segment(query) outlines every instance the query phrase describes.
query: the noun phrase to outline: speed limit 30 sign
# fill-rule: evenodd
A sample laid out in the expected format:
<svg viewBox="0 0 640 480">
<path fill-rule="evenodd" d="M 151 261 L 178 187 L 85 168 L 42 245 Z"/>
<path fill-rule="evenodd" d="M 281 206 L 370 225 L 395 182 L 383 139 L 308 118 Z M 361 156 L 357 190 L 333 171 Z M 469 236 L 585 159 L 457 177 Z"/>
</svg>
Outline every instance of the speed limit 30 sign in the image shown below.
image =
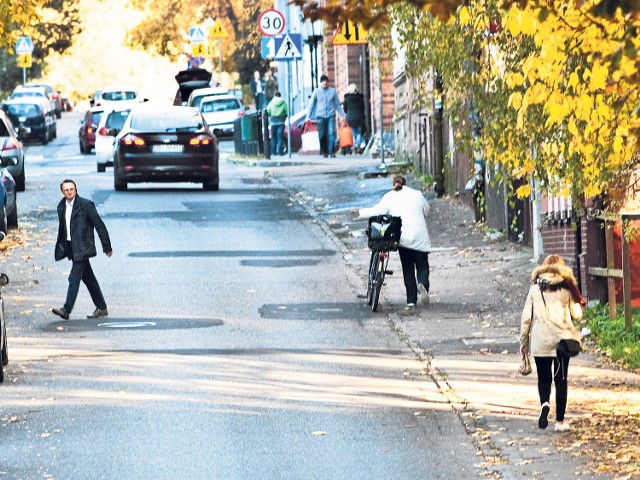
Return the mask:
<svg viewBox="0 0 640 480">
<path fill-rule="evenodd" d="M 261 13 L 258 19 L 258 25 L 261 32 L 266 36 L 271 36 L 282 33 L 285 27 L 285 20 L 282 13 L 272 8 Z"/>
</svg>

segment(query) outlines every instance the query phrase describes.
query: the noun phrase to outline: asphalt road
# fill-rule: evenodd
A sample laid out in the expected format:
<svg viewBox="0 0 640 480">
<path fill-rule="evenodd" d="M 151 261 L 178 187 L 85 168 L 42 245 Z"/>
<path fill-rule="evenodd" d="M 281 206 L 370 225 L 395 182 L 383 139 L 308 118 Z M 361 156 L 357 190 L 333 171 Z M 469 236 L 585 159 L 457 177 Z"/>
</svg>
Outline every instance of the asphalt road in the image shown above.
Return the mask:
<svg viewBox="0 0 640 480">
<path fill-rule="evenodd" d="M 26 165 L 27 190 L 18 199 L 20 230 L 12 233 L 0 265 L 12 280 L 3 292 L 7 303 L 10 364 L 0 391 L 0 479 L 117 479 L 323 479 L 478 478 L 475 446 L 422 364 L 382 315 L 372 313 L 356 298 L 362 287 L 361 279 L 342 256 L 339 246 L 298 198 L 260 169 L 235 165 L 222 159 L 220 192 L 204 192 L 199 185 L 133 185 L 128 192 L 113 191 L 112 169 L 97 174 L 94 155 L 79 154 L 77 136 L 79 113 L 65 113 L 58 125 L 58 139 L 46 146 L 28 145 Z M 49 312 L 64 301 L 69 262 L 53 262 L 53 247 L 57 226 L 55 206 L 61 197 L 58 184 L 67 177 L 76 180 L 79 194 L 94 200 L 110 231 L 114 257 L 99 256 L 92 262 L 108 303 L 110 317 L 97 321 L 84 318 L 94 308 L 83 286 L 70 322 L 61 321 Z"/>
</svg>

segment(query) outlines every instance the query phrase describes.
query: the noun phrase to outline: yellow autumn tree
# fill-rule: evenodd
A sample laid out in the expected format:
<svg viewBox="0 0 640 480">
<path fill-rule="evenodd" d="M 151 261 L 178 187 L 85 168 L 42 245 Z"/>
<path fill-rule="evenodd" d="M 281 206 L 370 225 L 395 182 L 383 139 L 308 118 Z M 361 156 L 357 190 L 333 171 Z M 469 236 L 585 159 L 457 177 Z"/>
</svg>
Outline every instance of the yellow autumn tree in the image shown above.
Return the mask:
<svg viewBox="0 0 640 480">
<path fill-rule="evenodd" d="M 595 18 L 589 14 L 598 1 L 588 1 L 580 4 L 576 2 L 550 2 L 540 7 L 512 7 L 503 19 L 503 43 L 533 41 L 532 51 L 523 57 L 503 58 L 499 48 L 494 57 L 504 68 L 496 80 L 503 83 L 509 94 L 508 106 L 516 115 L 516 123 L 505 126 L 504 134 L 530 140 L 531 148 L 523 153 L 495 147 L 500 143 L 485 139 L 493 161 L 498 162 L 517 176 L 534 175 L 551 191 L 571 190 L 576 198 L 596 196 L 607 192 L 619 179 L 639 167 L 638 136 L 640 129 L 638 79 L 638 53 L 640 42 L 634 32 L 640 25 L 638 20 L 618 9 L 610 18 Z M 526 185 L 518 193 L 521 197 L 530 194 Z"/>
<path fill-rule="evenodd" d="M 586 0 L 577 2 L 529 1 L 508 2 L 497 0 L 457 2 L 377 0 L 342 3 L 340 15 L 350 15 L 373 23 L 389 20 L 393 23 L 405 52 L 407 74 L 419 80 L 428 72 L 436 72 L 443 86 L 446 111 L 458 129 L 458 148 L 482 148 L 488 167 L 507 178 L 519 180 L 516 194 L 523 198 L 531 193 L 531 179 L 536 179 L 545 191 L 571 193 L 575 201 L 606 193 L 624 177 L 639 166 L 638 141 L 640 135 L 638 86 L 640 82 L 639 38 L 640 20 L 637 3 L 608 0 Z M 315 9 L 311 1 L 305 4 L 307 15 L 338 14 L 339 2 L 328 1 Z M 416 93 L 425 97 L 423 103 L 428 105 L 430 92 L 424 90 Z"/>
<path fill-rule="evenodd" d="M 0 47 L 4 48 L 12 52 L 18 36 L 24 35 L 23 26 L 31 25 L 40 18 L 40 8 L 44 5 L 44 0 L 11 0 L 10 2 L 6 0 L 2 0 L 0 4 Z"/>
</svg>

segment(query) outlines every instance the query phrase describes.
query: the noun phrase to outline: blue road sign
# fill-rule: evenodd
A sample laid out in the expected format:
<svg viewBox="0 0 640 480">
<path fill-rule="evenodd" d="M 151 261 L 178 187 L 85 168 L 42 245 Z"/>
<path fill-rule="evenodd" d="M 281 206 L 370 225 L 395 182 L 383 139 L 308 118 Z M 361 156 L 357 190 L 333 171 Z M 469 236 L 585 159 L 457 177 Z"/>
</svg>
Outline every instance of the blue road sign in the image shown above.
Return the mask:
<svg viewBox="0 0 640 480">
<path fill-rule="evenodd" d="M 275 54 L 274 59 L 280 61 L 285 61 L 298 60 L 302 58 L 302 41 L 301 34 L 291 33 L 284 34 L 273 35 L 274 42 Z"/>
<path fill-rule="evenodd" d="M 16 42 L 15 51 L 17 54 L 32 53 L 34 48 L 33 43 L 31 37 L 25 36 L 20 36 Z"/>
<path fill-rule="evenodd" d="M 275 45 L 274 41 L 273 36 L 266 36 L 261 38 L 261 58 L 264 59 L 275 58 Z"/>
<path fill-rule="evenodd" d="M 190 42 L 193 43 L 199 43 L 204 42 L 205 38 L 204 30 L 200 27 L 193 27 L 189 29 Z"/>
</svg>

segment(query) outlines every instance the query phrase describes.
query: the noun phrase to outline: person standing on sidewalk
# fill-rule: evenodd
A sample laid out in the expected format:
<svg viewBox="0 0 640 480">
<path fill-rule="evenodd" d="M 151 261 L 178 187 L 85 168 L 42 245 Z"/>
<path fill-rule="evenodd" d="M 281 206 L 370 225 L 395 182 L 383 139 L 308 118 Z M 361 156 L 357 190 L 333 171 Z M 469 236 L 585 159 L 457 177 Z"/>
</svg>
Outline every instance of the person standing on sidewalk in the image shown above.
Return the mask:
<svg viewBox="0 0 640 480">
<path fill-rule="evenodd" d="M 406 293 L 407 307 L 415 307 L 419 293 L 423 304 L 428 305 L 430 301 L 429 292 L 429 264 L 428 257 L 431 246 L 426 219 L 430 211 L 430 207 L 421 191 L 410 188 L 406 184 L 406 177 L 397 174 L 393 179 L 391 191 L 385 194 L 379 203 L 372 207 L 359 209 L 359 218 L 366 218 L 377 215 L 383 215 L 387 214 L 400 217 L 402 221 L 401 232 L 398 251 L 401 262 Z"/>
<path fill-rule="evenodd" d="M 57 209 L 59 224 L 58 234 L 54 253 L 56 262 L 65 258 L 72 260 L 72 267 L 68 278 L 69 284 L 65 304 L 60 308 L 53 308 L 52 312 L 65 320 L 69 320 L 69 316 L 73 309 L 79 290 L 80 281 L 84 282 L 97 309 L 86 318 L 108 317 L 107 305 L 105 301 L 98 282 L 92 269 L 89 259 L 97 255 L 94 234 L 94 228 L 99 236 L 104 252 L 108 257 L 112 257 L 112 249 L 108 232 L 106 227 L 98 213 L 93 202 L 77 195 L 77 187 L 73 180 L 67 179 L 62 182 L 60 187 L 64 198 L 59 202 Z"/>
<path fill-rule="evenodd" d="M 284 155 L 283 139 L 285 124 L 288 114 L 288 109 L 286 101 L 281 96 L 280 92 L 276 91 L 272 100 L 267 106 L 266 110 L 269 117 L 269 122 L 271 129 L 270 144 L 271 150 L 274 155 Z"/>
<path fill-rule="evenodd" d="M 307 120 L 312 119 L 317 119 L 319 140 L 321 153 L 325 158 L 328 156 L 335 157 L 335 140 L 336 136 L 335 119 L 336 112 L 342 117 L 346 117 L 337 94 L 335 88 L 328 86 L 328 76 L 322 75 L 320 79 L 320 87 L 313 92 L 308 109 Z"/>
<path fill-rule="evenodd" d="M 362 153 L 363 149 L 363 136 L 365 124 L 365 106 L 363 94 L 359 92 L 356 84 L 353 83 L 349 85 L 347 92 L 344 97 L 343 108 L 346 115 L 346 119 L 347 123 L 352 130 L 353 136 L 353 147 L 356 154 Z"/>
<path fill-rule="evenodd" d="M 582 319 L 582 307 L 586 304 L 577 287 L 577 283 L 572 271 L 559 255 L 549 255 L 532 273 L 531 284 L 521 317 L 520 342 L 520 353 L 533 354 L 538 376 L 538 387 L 541 409 L 538 420 L 538 426 L 542 429 L 547 429 L 552 380 L 555 384 L 556 402 L 556 419 L 555 432 L 569 431 L 570 426 L 565 420 L 565 416 L 568 394 L 568 385 L 567 381 L 569 358 L 563 355 L 560 359 L 557 355 L 557 345 L 560 339 L 582 340 L 573 322 Z"/>
<path fill-rule="evenodd" d="M 259 71 L 254 71 L 254 77 L 250 81 L 250 88 L 254 96 L 255 106 L 257 111 L 264 109 L 265 103 L 265 82 L 261 79 Z"/>
</svg>

